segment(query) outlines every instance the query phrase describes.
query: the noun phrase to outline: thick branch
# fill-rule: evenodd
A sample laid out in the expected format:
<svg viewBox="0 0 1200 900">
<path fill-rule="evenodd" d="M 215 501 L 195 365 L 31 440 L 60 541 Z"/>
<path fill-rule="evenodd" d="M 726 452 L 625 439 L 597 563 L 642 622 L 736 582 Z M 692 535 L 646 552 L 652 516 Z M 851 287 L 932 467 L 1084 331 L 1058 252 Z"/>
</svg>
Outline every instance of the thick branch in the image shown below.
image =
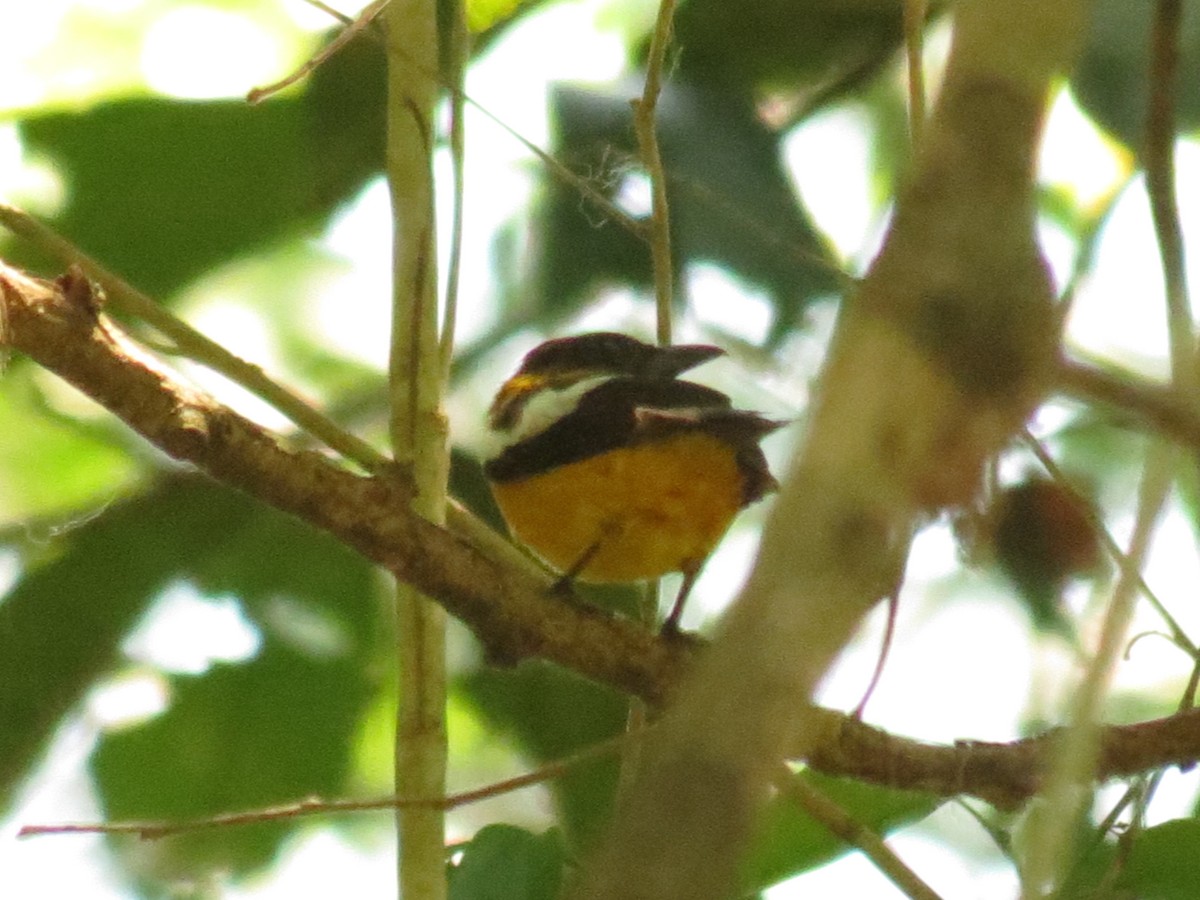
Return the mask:
<svg viewBox="0 0 1200 900">
<path fill-rule="evenodd" d="M 101 403 L 152 444 L 216 478 L 318 527 L 414 584 L 465 622 L 497 657 L 509 662 L 539 656 L 620 690 L 659 704 L 672 691 L 690 656 L 687 645 L 654 637 L 635 625 L 586 606 L 564 602 L 522 568 L 493 561 L 473 545 L 409 512 L 405 478 L 364 477 L 339 468 L 323 455 L 284 448 L 275 436 L 189 387 L 147 358 L 100 316 L 87 282 L 71 274 L 55 282 L 38 281 L 0 263 L 0 343 L 26 354 Z M 960 742 L 952 746 L 933 745 L 897 737 L 830 710 L 819 710 L 810 764 L 821 771 L 894 787 L 926 791 L 944 796 L 971 795 L 1010 809 L 1037 791 L 1053 734 L 1010 743 Z M 1169 765 L 1188 765 L 1200 758 L 1200 710 L 1173 717 L 1105 729 L 1098 778 L 1108 779 Z"/>
<path fill-rule="evenodd" d="M 492 560 L 464 540 L 409 512 L 410 488 L 405 472 L 367 478 L 339 468 L 319 453 L 287 449 L 272 434 L 188 386 L 156 364 L 100 316 L 87 281 L 70 273 L 55 283 L 33 279 L 0 263 L 0 300 L 7 323 L 7 344 L 54 372 L 109 409 L 152 444 L 178 460 L 191 463 L 219 481 L 238 488 L 331 534 L 363 555 L 434 597 L 475 631 L 495 659 L 514 662 L 529 656 L 543 657 L 634 694 L 662 701 L 660 691 L 674 680 L 685 659 L 681 649 L 658 641 L 633 625 L 593 609 L 568 603 L 547 593 L 547 582 Z"/>
</svg>

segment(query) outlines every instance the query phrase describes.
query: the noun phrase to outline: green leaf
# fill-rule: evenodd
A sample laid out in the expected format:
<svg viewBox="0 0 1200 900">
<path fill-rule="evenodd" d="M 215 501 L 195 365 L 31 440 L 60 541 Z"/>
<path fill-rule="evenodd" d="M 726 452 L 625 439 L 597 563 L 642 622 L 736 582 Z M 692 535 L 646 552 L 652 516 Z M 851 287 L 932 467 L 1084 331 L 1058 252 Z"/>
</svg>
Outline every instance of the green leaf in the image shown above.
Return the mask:
<svg viewBox="0 0 1200 900">
<path fill-rule="evenodd" d="M 795 194 L 781 158 L 780 135 L 763 124 L 750 99 L 695 84 L 677 84 L 663 95 L 659 118 L 661 149 L 667 174 L 673 252 L 679 266 L 702 262 L 714 263 L 769 292 L 775 306 L 778 336 L 803 321 L 805 308 L 812 300 L 838 291 L 831 253 Z M 605 217 L 580 197 L 578 187 L 551 180 L 538 214 L 540 235 L 533 292 L 526 292 L 518 318 L 523 327 L 530 318 L 545 321 L 572 314 L 599 287 L 618 283 L 649 292 L 652 272 L 646 242 Z M 604 90 L 558 85 L 552 96 L 556 133 L 554 155 L 579 172 L 590 173 L 598 190 L 610 199 L 618 199 L 636 154 L 628 85 Z"/>
<path fill-rule="evenodd" d="M 168 711 L 148 722 L 103 736 L 91 761 L 101 802 L 110 818 L 186 818 L 283 802 L 312 794 L 337 795 L 353 760 L 353 742 L 363 712 L 376 689 L 379 614 L 373 568 L 341 545 L 303 523 L 199 478 L 172 478 L 143 495 L 118 504 L 57 539 L 52 559 L 33 562 L 0 607 L 0 770 L 6 798 L 60 719 L 93 683 L 120 665 L 120 643 L 166 586 L 183 580 L 202 591 L 236 597 L 264 637 L 259 655 L 245 664 L 216 666 L 203 675 L 172 678 Z M 150 881 L 216 869 L 244 872 L 267 861 L 292 825 L 273 824 L 248 830 L 221 829 L 162 843 L 151 853 L 127 843 L 120 845 L 126 863 Z"/>
<path fill-rule="evenodd" d="M 758 837 L 743 867 L 743 891 L 748 892 L 760 890 L 828 862 L 854 848 L 829 831 L 827 827 L 811 817 L 785 796 L 779 796 L 770 803 L 760 824 Z M 793 776 L 808 782 L 837 804 L 859 824 L 881 835 L 925 817 L 942 802 L 940 798 L 926 794 L 878 787 L 851 780 L 805 772 Z"/>
<path fill-rule="evenodd" d="M 332 797 L 341 792 L 351 763 L 350 738 L 372 687 L 351 659 L 320 660 L 274 642 L 266 644 L 258 657 L 246 664 L 216 666 L 203 676 L 174 678 L 170 708 L 163 714 L 142 725 L 106 735 L 93 755 L 91 765 L 106 816 L 112 820 L 173 820 L 259 808 L 314 795 Z M 159 842 L 151 855 L 129 840 L 113 842 L 126 865 L 146 884 L 199 876 L 213 871 L 243 874 L 270 862 L 286 834 L 298 825 L 294 819 L 236 828 L 214 828 Z"/>
<path fill-rule="evenodd" d="M 676 39 L 682 50 L 679 61 L 680 73 L 685 80 L 703 81 L 749 95 L 765 89 L 798 94 L 801 100 L 839 93 L 854 87 L 893 57 L 902 40 L 902 21 L 900 5 L 886 0 L 762 0 L 749 4 L 730 3 L 725 0 L 691 0 L 680 6 L 675 25 Z"/>
<path fill-rule="evenodd" d="M 1126 0 L 1097 0 L 1089 17 L 1090 25 L 1083 52 L 1071 78 L 1071 88 L 1085 111 L 1098 123 L 1132 148 L 1140 147 L 1146 118 L 1150 39 L 1155 3 Z M 1178 45 L 1179 67 L 1174 86 L 1177 123 L 1180 131 L 1194 130 L 1200 123 L 1200 2 L 1188 0 L 1182 4 L 1183 13 Z"/>
<path fill-rule="evenodd" d="M 466 16 L 469 29 L 473 32 L 481 32 L 496 26 L 512 17 L 526 0 L 469 0 L 465 5 Z"/>
<path fill-rule="evenodd" d="M 39 372 L 28 360 L 15 360 L 4 374 L 0 386 L 0 434 L 14 438 L 0 441 L 0 520 L 17 523 L 40 517 L 68 515 L 90 504 L 102 504 L 138 476 L 140 465 L 121 446 L 122 437 L 110 419 L 94 424 L 59 414 L 49 406 L 39 386 Z"/>
<path fill-rule="evenodd" d="M 215 666 L 201 676 L 173 677 L 170 705 L 163 714 L 137 726 L 104 735 L 93 757 L 92 768 L 105 814 L 112 819 L 182 819 L 273 805 L 313 795 L 332 797 L 341 794 L 355 757 L 354 738 L 378 683 L 376 656 L 380 610 L 372 567 L 338 543 L 301 522 L 237 495 L 204 485 L 205 496 L 185 498 L 199 506 L 224 503 L 227 512 L 211 527 L 220 538 L 208 551 L 191 554 L 174 574 L 208 593 L 235 596 L 264 636 L 259 656 L 243 664 Z M 215 829 L 165 842 L 149 855 L 127 842 L 118 845 L 126 863 L 150 883 L 215 870 L 245 873 L 269 862 L 295 821 L 234 829 Z"/>
<path fill-rule="evenodd" d="M 552 829 L 540 835 L 510 825 L 497 824 L 484 827 L 461 850 L 461 859 L 449 868 L 449 900 L 553 900 L 558 897 L 567 856 L 559 833 Z"/>
<path fill-rule="evenodd" d="M 491 729 L 512 733 L 521 749 L 538 764 L 557 760 L 622 732 L 627 714 L 627 701 L 616 692 L 541 661 L 526 661 L 513 670 L 481 669 L 467 675 L 456 687 Z M 618 766 L 615 756 L 575 766 L 550 784 L 566 837 L 573 847 L 590 844 L 609 817 L 616 787 Z"/>
<path fill-rule="evenodd" d="M 1200 895 L 1200 866 L 1197 858 L 1200 851 L 1200 822 L 1195 819 L 1175 819 L 1145 830 L 1137 836 L 1118 880 L 1118 885 L 1128 889 L 1140 900 L 1192 900 Z"/>
<path fill-rule="evenodd" d="M 11 800 L 14 785 L 35 759 L 58 722 L 93 683 L 117 663 L 119 644 L 158 593 L 196 558 L 212 552 L 225 539 L 225 530 L 245 515 L 247 501 L 203 482 L 172 479 L 143 495 L 113 505 L 102 514 L 64 529 L 38 550 L 40 559 L 27 558 L 27 568 L 12 591 L 0 603 L 0 732 L 0 807 Z"/>
<path fill-rule="evenodd" d="M 67 202 L 51 223 L 90 254 L 149 293 L 165 297 L 216 264 L 253 251 L 283 237 L 314 231 L 382 165 L 383 118 L 382 52 L 369 40 L 356 41 L 319 69 L 301 95 L 288 94 L 253 107 L 242 101 L 191 102 L 153 97 L 134 97 L 105 102 L 84 110 L 29 114 L 19 124 L 25 148 L 53 165 L 66 184 Z"/>
</svg>

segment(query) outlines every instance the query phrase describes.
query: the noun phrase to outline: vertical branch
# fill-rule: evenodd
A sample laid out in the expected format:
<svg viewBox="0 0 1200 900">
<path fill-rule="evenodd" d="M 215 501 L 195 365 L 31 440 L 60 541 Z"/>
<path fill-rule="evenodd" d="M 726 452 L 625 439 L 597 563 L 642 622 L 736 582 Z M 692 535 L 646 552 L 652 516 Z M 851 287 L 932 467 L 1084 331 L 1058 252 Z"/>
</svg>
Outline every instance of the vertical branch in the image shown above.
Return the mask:
<svg viewBox="0 0 1200 900">
<path fill-rule="evenodd" d="M 1161 440 L 1153 445 L 1146 460 L 1133 535 L 1109 602 L 1097 649 L 1075 697 L 1067 730 L 1054 753 L 1050 772 L 1029 826 L 1028 851 L 1021 865 L 1022 900 L 1038 900 L 1054 896 L 1073 860 L 1073 842 L 1079 822 L 1086 813 L 1099 754 L 1099 711 L 1123 649 L 1139 590 L 1140 574 L 1153 532 L 1170 491 L 1176 469 L 1177 450 Z"/>
<path fill-rule="evenodd" d="M 393 307 L 389 377 L 391 408 L 390 430 L 397 463 L 410 471 L 416 490 L 414 511 L 439 524 L 444 517 L 448 464 L 445 421 L 441 408 L 443 380 L 437 321 L 436 248 L 431 156 L 434 138 L 433 114 L 437 99 L 438 43 L 436 0 L 392 0 L 385 18 L 388 65 L 387 171 L 394 218 Z M 395 765 L 396 793 L 406 798 L 433 798 L 445 795 L 446 737 L 445 615 L 442 609 L 404 584 L 397 584 L 396 598 L 399 693 Z M 397 810 L 400 852 L 399 875 L 401 896 L 434 900 L 444 897 L 444 814 L 439 808 L 406 808 Z"/>
<path fill-rule="evenodd" d="M 452 21 L 447 24 L 450 44 L 446 56 L 449 70 L 445 75 L 449 99 L 450 115 L 449 143 L 453 169 L 453 217 L 446 282 L 445 301 L 440 350 L 443 383 L 448 383 L 456 330 L 458 293 L 462 255 L 465 171 L 465 72 L 470 50 L 471 39 L 467 23 L 464 0 L 456 0 L 450 4 Z"/>
<path fill-rule="evenodd" d="M 651 184 L 652 196 L 652 215 L 650 225 L 650 244 L 654 277 L 657 317 L 656 334 L 659 345 L 669 345 L 672 339 L 671 311 L 674 288 L 669 215 L 665 174 L 661 157 L 656 125 L 657 100 L 661 92 L 662 74 L 666 52 L 672 34 L 675 0 L 660 0 L 656 25 L 652 36 L 642 98 L 633 101 L 635 131 L 642 160 Z"/>
<path fill-rule="evenodd" d="M 649 238 L 655 294 L 657 343 L 666 346 L 672 343 L 672 305 L 674 290 L 670 221 L 666 175 L 661 156 L 657 130 L 657 105 L 662 86 L 662 74 L 667 50 L 672 37 L 675 0 L 660 0 L 656 22 L 649 49 L 642 97 L 632 101 L 635 133 L 642 162 L 651 186 L 652 204 Z M 626 803 L 640 760 L 640 743 L 634 740 L 623 753 L 617 794 L 618 804 Z M 645 584 L 640 603 L 641 619 L 648 629 L 653 629 L 658 617 L 660 581 Z M 631 698 L 626 725 L 628 732 L 639 732 L 645 727 L 647 715 L 644 703 L 639 698 Z"/>
<path fill-rule="evenodd" d="M 1099 752 L 1099 712 L 1127 634 L 1137 596 L 1141 565 L 1178 470 L 1178 452 L 1161 442 L 1154 443 L 1147 454 L 1134 533 L 1106 613 L 1099 644 L 1075 697 L 1069 727 L 1055 756 L 1043 796 L 1046 802 L 1030 825 L 1030 849 L 1022 867 L 1023 898 L 1050 897 L 1059 886 L 1072 857 L 1072 839 L 1085 812 Z M 1182 9 L 1181 0 L 1157 0 L 1153 22 L 1148 76 L 1149 94 L 1144 132 L 1143 161 L 1164 278 L 1173 386 L 1180 396 L 1191 398 L 1198 383 L 1197 354 L 1184 265 L 1184 249 L 1175 188 L 1174 160 L 1176 83 L 1178 75 L 1178 46 Z"/>
<path fill-rule="evenodd" d="M 1185 396 L 1192 396 L 1198 380 L 1194 328 L 1189 301 L 1184 262 L 1184 244 L 1175 187 L 1174 149 L 1176 126 L 1175 104 L 1178 76 L 1179 36 L 1182 14 L 1182 0 L 1158 0 L 1155 7 L 1148 77 L 1149 92 L 1144 133 L 1143 163 L 1164 278 L 1174 387 Z"/>
<path fill-rule="evenodd" d="M 910 139 L 913 147 L 919 143 L 924 127 L 926 115 L 926 93 L 923 64 L 923 32 L 927 9 L 927 0 L 904 0 L 903 24 L 907 70 L 907 81 Z"/>
</svg>

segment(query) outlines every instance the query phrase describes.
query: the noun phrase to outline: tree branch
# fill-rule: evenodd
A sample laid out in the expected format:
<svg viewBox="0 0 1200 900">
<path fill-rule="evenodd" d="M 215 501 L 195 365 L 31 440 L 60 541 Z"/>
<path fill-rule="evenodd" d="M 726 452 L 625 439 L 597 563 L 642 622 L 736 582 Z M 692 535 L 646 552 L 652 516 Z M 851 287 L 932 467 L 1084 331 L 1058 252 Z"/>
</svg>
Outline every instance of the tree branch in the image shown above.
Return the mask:
<svg viewBox="0 0 1200 900">
<path fill-rule="evenodd" d="M 591 608 L 567 603 L 547 592 L 550 579 L 536 577 L 525 568 L 499 563 L 462 538 L 409 512 L 412 489 L 402 470 L 364 477 L 341 468 L 319 453 L 284 447 L 276 436 L 187 385 L 152 360 L 102 316 L 87 280 L 70 272 L 56 282 L 39 281 L 0 263 L 0 299 L 7 325 L 6 344 L 54 372 L 109 409 L 143 437 L 175 459 L 192 464 L 217 479 L 328 532 L 367 558 L 431 595 L 474 630 L 495 660 L 511 662 L 537 655 L 658 703 L 686 660 L 683 652 L 626 622 Z"/>
<path fill-rule="evenodd" d="M 51 282 L 33 278 L 0 262 L 0 347 L 23 353 L 101 403 L 149 442 L 175 458 L 319 528 L 429 594 L 469 626 L 496 661 L 511 664 L 532 656 L 546 659 L 596 681 L 660 705 L 673 692 L 692 655 L 692 645 L 656 637 L 635 624 L 586 605 L 566 602 L 548 591 L 550 577 L 538 578 L 525 567 L 497 561 L 472 543 L 409 512 L 410 485 L 400 472 L 368 477 L 340 468 L 324 455 L 285 447 L 279 438 L 190 387 L 146 355 L 105 318 L 87 281 L 75 272 Z M 814 711 L 814 738 L 807 762 L 818 770 L 891 787 L 925 791 L 944 796 L 972 795 L 1005 809 L 1016 808 L 1038 790 L 1055 732 L 1010 743 L 961 741 L 950 747 L 900 738 L 832 710 Z M 1103 730 L 1098 778 L 1104 780 L 1171 765 L 1189 766 L 1200 759 L 1200 710 L 1190 710 L 1170 717 Z"/>
</svg>

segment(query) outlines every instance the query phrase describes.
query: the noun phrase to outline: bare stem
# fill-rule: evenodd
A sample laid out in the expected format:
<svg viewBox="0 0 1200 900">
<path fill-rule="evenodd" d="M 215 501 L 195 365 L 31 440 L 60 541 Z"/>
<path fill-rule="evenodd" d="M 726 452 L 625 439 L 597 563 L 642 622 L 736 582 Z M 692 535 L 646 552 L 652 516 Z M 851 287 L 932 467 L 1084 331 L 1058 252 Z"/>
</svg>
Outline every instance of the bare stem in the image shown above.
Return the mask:
<svg viewBox="0 0 1200 900">
<path fill-rule="evenodd" d="M 445 369 L 438 325 L 437 267 L 432 160 L 438 81 L 429 75 L 438 68 L 437 4 L 432 0 L 392 0 L 384 20 L 388 55 L 387 170 L 393 213 L 393 281 L 391 345 L 389 362 L 390 430 L 396 462 L 410 473 L 414 487 L 413 512 L 439 525 L 444 519 L 448 470 L 447 427 L 442 408 Z M 444 796 L 447 762 L 445 640 L 445 611 L 409 583 L 396 582 L 397 652 L 399 684 L 395 763 L 396 794 L 407 797 L 431 798 Z M 398 808 L 400 896 L 437 900 L 446 896 L 444 811 L 438 808 Z"/>
<path fill-rule="evenodd" d="M 1182 16 L 1182 0 L 1157 0 L 1152 31 L 1151 60 L 1148 81 L 1150 88 L 1144 132 L 1143 159 L 1155 231 L 1159 246 L 1166 296 L 1173 383 L 1182 396 L 1193 397 L 1198 379 L 1194 327 L 1189 300 L 1184 260 L 1184 243 L 1175 186 L 1174 147 L 1176 126 L 1175 103 L 1178 76 L 1179 32 Z"/>
<path fill-rule="evenodd" d="M 228 813 L 179 821 L 90 823 L 73 823 L 23 826 L 17 836 L 22 838 L 70 834 L 131 834 L 145 840 L 154 840 L 197 831 L 322 815 L 402 809 L 433 809 L 448 810 L 483 801 L 557 778 L 578 766 L 620 751 L 636 735 L 621 734 L 583 749 L 563 759 L 546 764 L 531 772 L 482 787 L 437 798 L 406 798 L 395 795 L 357 800 L 332 800 L 312 799 L 244 812 Z"/>
<path fill-rule="evenodd" d="M 657 104 L 662 86 L 662 73 L 667 49 L 671 39 L 675 0 L 660 0 L 655 29 L 652 35 L 642 98 L 633 101 L 635 131 L 642 161 L 651 184 L 652 196 L 652 213 L 649 235 L 654 277 L 657 318 L 657 338 L 660 345 L 669 345 L 672 339 L 671 310 L 674 289 L 667 184 L 657 133 Z"/>
<path fill-rule="evenodd" d="M 942 900 L 937 893 L 891 850 L 878 834 L 857 821 L 829 797 L 810 782 L 794 776 L 789 770 L 775 782 L 779 790 L 837 837 L 860 850 L 896 887 L 913 900 Z"/>
<path fill-rule="evenodd" d="M 0 222 L 11 231 L 69 266 L 77 266 L 85 275 L 103 288 L 107 306 L 118 313 L 144 322 L 172 342 L 172 351 L 218 372 L 274 407 L 306 432 L 369 471 L 379 471 L 388 463 L 387 458 L 364 441 L 346 431 L 289 389 L 271 379 L 261 368 L 240 358 L 204 335 L 94 260 L 65 238 L 26 212 L 8 204 L 0 203 Z"/>
<path fill-rule="evenodd" d="M 1174 480 L 1178 450 L 1159 441 L 1153 445 L 1146 461 L 1134 530 L 1124 565 L 1111 595 L 1098 646 L 1074 698 L 1069 725 L 1053 757 L 1049 776 L 1040 796 L 1045 800 L 1029 822 L 1028 852 L 1021 862 L 1022 900 L 1036 900 L 1053 896 L 1070 866 L 1077 825 L 1085 813 L 1099 759 L 1101 743 L 1100 707 L 1127 639 L 1127 632 L 1138 593 L 1138 579 L 1130 575 L 1143 565 L 1152 535 Z"/>
<path fill-rule="evenodd" d="M 927 0 L 904 0 L 903 21 L 907 75 L 909 126 L 911 142 L 915 146 L 919 143 L 924 128 L 926 116 L 926 93 L 923 63 L 923 34 L 927 10 Z"/>
</svg>

